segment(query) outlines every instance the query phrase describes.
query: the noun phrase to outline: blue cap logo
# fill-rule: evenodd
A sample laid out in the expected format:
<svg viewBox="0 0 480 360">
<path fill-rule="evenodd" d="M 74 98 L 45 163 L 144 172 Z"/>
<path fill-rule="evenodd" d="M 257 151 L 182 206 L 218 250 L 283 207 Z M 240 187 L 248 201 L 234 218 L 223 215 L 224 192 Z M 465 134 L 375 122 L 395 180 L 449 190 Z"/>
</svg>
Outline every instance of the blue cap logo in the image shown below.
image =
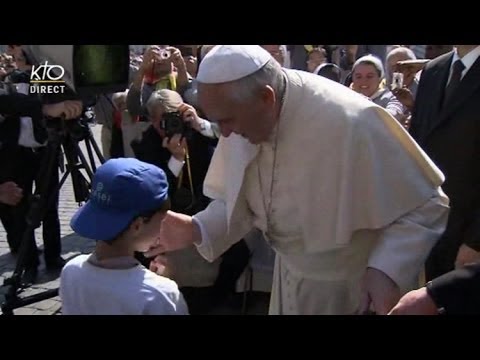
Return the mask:
<svg viewBox="0 0 480 360">
<path fill-rule="evenodd" d="M 77 212 L 71 220 L 71 228 L 80 235 L 91 239 L 107 241 L 113 239 L 128 227 L 135 218 L 143 213 L 161 208 L 168 196 L 168 185 L 167 178 L 163 170 L 153 165 L 130 158 L 111 159 L 98 168 L 92 183 L 92 190 L 89 201 L 81 208 Z"/>
</svg>

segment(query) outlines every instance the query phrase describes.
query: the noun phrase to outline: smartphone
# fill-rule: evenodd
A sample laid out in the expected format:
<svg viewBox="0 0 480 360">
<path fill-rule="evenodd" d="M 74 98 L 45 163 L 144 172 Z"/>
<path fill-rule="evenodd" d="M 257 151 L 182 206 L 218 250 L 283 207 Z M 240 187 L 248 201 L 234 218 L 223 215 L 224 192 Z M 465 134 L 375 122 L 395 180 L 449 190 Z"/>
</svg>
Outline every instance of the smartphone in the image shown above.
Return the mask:
<svg viewBox="0 0 480 360">
<path fill-rule="evenodd" d="M 403 88 L 403 83 L 404 77 L 403 73 L 395 72 L 393 75 L 391 87 L 391 90 L 399 89 Z"/>
</svg>

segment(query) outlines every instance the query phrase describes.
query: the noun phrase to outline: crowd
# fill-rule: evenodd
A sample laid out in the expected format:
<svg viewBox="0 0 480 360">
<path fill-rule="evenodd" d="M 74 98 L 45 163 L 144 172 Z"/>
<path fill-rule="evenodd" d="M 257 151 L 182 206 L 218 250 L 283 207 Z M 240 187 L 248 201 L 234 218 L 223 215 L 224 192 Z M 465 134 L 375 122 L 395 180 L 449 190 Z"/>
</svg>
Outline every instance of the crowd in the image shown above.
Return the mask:
<svg viewBox="0 0 480 360">
<path fill-rule="evenodd" d="M 471 289 L 479 271 L 468 265 L 480 259 L 478 228 L 478 176 L 474 162 L 478 155 L 476 101 L 479 96 L 480 46 L 474 45 L 227 45 L 131 45 L 129 86 L 123 92 L 99 96 L 94 108 L 96 122 L 102 125 L 101 148 L 107 161 L 95 174 L 90 199 L 72 219 L 72 228 L 81 235 L 97 240 L 95 252 L 66 263 L 60 256 L 60 230 L 58 226 L 58 193 L 43 220 L 46 264 L 52 269 L 63 268 L 61 293 L 65 313 L 204 314 L 229 300 L 260 242 L 267 242 L 274 257 L 270 314 L 446 313 L 479 312 L 472 300 L 462 308 L 462 297 L 452 295 L 460 281 Z M 1 140 L 0 155 L 3 169 L 0 184 L 1 217 L 12 253 L 18 252 L 33 184 L 38 181 L 40 160 L 47 140 L 33 120 L 22 117 L 15 135 Z M 32 64 L 20 45 L 9 45 L 6 54 L 0 55 L 0 79 L 17 86 L 28 81 Z M 39 259 L 37 249 L 30 255 L 25 280 L 35 282 Z"/>
</svg>

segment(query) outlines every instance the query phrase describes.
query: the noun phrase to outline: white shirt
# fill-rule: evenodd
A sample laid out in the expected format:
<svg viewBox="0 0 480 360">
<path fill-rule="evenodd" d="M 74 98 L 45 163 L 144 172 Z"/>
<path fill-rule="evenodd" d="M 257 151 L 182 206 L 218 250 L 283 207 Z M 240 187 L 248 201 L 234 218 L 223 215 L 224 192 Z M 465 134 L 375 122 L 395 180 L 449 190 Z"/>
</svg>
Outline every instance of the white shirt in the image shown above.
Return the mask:
<svg viewBox="0 0 480 360">
<path fill-rule="evenodd" d="M 219 130 L 216 130 L 214 125 L 207 120 L 203 119 L 200 119 L 202 126 L 200 133 L 202 135 L 209 138 L 215 138 L 219 136 L 215 134 L 216 131 L 219 132 Z M 171 156 L 168 163 L 168 167 L 175 177 L 178 177 L 185 163 L 185 161 L 181 161 L 177 159 L 173 156 Z"/>
<path fill-rule="evenodd" d="M 478 46 L 472 50 L 468 53 L 462 58 L 461 59 L 462 62 L 465 67 L 463 71 L 462 72 L 461 79 L 464 79 L 463 78 L 478 58 L 480 55 L 480 46 Z M 460 59 L 456 48 L 454 54 L 450 69 L 449 81 L 449 83 L 451 78 L 453 70 L 453 66 L 456 61 Z"/>
<path fill-rule="evenodd" d="M 173 173 L 175 177 L 178 177 L 185 163 L 185 161 L 181 161 L 177 159 L 172 155 L 169 160 L 168 165 L 169 170 Z"/>
<path fill-rule="evenodd" d="M 207 120 L 203 119 L 200 119 L 201 125 L 201 129 L 200 133 L 204 136 L 210 138 L 214 138 L 212 139 L 219 137 L 216 133 L 216 131 L 215 127 L 212 123 Z"/>
<path fill-rule="evenodd" d="M 60 295 L 62 302 L 62 314 L 67 315 L 188 315 L 188 309 L 176 283 L 169 279 L 159 276 L 140 265 L 127 269 L 108 269 L 95 266 L 88 261 L 89 255 L 81 255 L 68 262 L 62 270 L 60 284 Z"/>
<path fill-rule="evenodd" d="M 37 148 L 42 147 L 46 144 L 40 144 L 35 140 L 32 119 L 31 117 L 20 117 L 20 132 L 18 142 L 19 145 L 26 147 L 33 148 Z M 29 94 L 29 84 L 24 83 L 20 83 L 15 85 L 18 93 Z"/>
</svg>

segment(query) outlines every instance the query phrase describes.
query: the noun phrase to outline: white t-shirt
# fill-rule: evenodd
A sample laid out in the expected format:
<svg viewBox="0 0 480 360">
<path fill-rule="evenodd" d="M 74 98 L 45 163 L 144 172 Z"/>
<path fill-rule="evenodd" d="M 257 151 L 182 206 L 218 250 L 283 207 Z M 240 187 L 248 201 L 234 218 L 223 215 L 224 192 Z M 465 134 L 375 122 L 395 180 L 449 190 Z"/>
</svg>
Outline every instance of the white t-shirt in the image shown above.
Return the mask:
<svg viewBox="0 0 480 360">
<path fill-rule="evenodd" d="M 178 288 L 177 284 L 171 280 L 160 276 L 140 265 L 127 269 L 108 269 L 95 266 L 88 262 L 89 255 L 81 255 L 68 262 L 62 270 L 60 284 L 60 295 L 62 302 L 62 314 L 67 315 L 188 315 L 188 309 L 183 297 Z"/>
</svg>

